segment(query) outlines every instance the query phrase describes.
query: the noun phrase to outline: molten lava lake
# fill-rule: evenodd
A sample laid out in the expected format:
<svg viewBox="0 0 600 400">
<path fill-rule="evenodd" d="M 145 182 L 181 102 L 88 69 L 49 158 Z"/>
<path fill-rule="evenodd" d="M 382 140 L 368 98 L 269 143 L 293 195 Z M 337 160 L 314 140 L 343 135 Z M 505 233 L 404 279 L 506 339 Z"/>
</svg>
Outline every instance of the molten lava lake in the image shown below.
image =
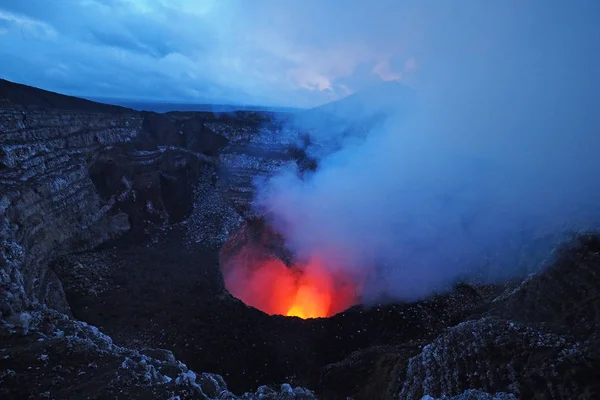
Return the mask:
<svg viewBox="0 0 600 400">
<path fill-rule="evenodd" d="M 316 258 L 305 264 L 289 266 L 282 261 L 274 258 L 261 260 L 244 257 L 237 257 L 224 267 L 223 274 L 226 286 L 230 293 L 248 305 L 256 308 L 270 315 L 281 315 L 306 319 L 311 318 L 330 317 L 352 306 L 357 304 L 357 285 L 350 280 L 338 273 L 333 272 Z"/>
</svg>

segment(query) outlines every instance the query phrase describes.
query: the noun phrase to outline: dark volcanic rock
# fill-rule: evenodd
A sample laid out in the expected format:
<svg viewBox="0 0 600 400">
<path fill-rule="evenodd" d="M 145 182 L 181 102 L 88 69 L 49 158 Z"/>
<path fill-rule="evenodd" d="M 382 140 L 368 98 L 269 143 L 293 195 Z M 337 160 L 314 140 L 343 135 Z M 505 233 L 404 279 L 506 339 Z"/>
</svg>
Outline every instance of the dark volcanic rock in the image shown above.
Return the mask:
<svg viewBox="0 0 600 400">
<path fill-rule="evenodd" d="M 423 400 L 514 400 L 517 398 L 512 394 L 508 393 L 500 392 L 493 394 L 483 392 L 479 390 L 469 389 L 461 394 L 454 396 L 443 396 L 436 399 L 432 397 L 427 395 L 421 398 Z"/>
<path fill-rule="evenodd" d="M 600 365 L 599 304 L 600 240 L 598 236 L 585 235 L 560 250 L 555 262 L 550 268 L 526 279 L 519 285 L 490 304 L 492 318 L 488 317 L 462 323 L 448 330 L 409 361 L 400 397 L 410 399 L 426 394 L 431 396 L 456 395 L 469 388 L 480 388 L 488 392 L 507 392 L 526 399 L 565 398 L 593 399 L 600 396 L 600 383 L 596 377 Z"/>
<path fill-rule="evenodd" d="M 594 235 L 583 235 L 557 250 L 556 259 L 552 267 L 523 281 L 515 288 L 494 302 L 494 314 L 503 317 L 530 323 L 540 323 L 560 333 L 567 333 L 573 335 L 579 339 L 584 339 L 594 332 L 600 330 L 600 236 Z"/>
<path fill-rule="evenodd" d="M 151 146 L 157 143 L 168 146 L 174 146 L 187 149 L 193 152 L 204 154 L 208 156 L 217 156 L 220 150 L 227 145 L 229 141 L 225 136 L 218 134 L 208 127 L 210 119 L 201 115 L 194 115 L 186 119 L 179 119 L 169 114 L 143 113 L 144 117 L 144 134 L 141 140 L 142 144 Z"/>
<path fill-rule="evenodd" d="M 122 110 L 114 113 L 114 108 L 101 106 L 98 111 L 92 111 L 88 102 L 83 101 L 77 113 L 37 107 L 55 101 L 54 96 L 40 99 L 29 97 L 30 91 L 19 86 L 15 95 L 1 99 L 0 118 L 0 191 L 0 239 L 4 245 L 0 247 L 0 296 L 3 305 L 2 314 L 16 312 L 32 304 L 43 303 L 64 311 L 68 309 L 61 296 L 60 284 L 46 266 L 49 259 L 61 253 L 88 249 L 129 229 L 127 216 L 111 210 L 114 200 L 102 201 L 88 174 L 87 160 L 101 148 L 132 140 L 140 131 L 142 121 L 139 115 Z M 76 106 L 76 99 L 66 99 L 60 106 Z M 11 93 L 3 82 L 4 93 Z"/>
<path fill-rule="evenodd" d="M 359 399 L 393 399 L 398 392 L 401 382 L 398 370 L 411 357 L 417 354 L 427 341 L 410 341 L 405 344 L 397 346 L 374 346 L 354 352 L 344 359 L 338 362 L 330 364 L 323 368 L 318 386 L 324 397 L 335 398 L 340 395 L 353 397 Z"/>
<path fill-rule="evenodd" d="M 156 398 L 167 398 L 179 392 L 190 398 L 201 398 L 201 387 L 194 388 L 189 378 L 193 373 L 166 351 L 148 350 L 146 354 L 114 345 L 109 337 L 101 333 L 94 327 L 68 318 L 64 315 L 51 310 L 42 310 L 21 313 L 14 323 L 5 323 L 0 328 L 2 340 L 2 359 L 0 363 L 0 395 L 6 399 L 29 398 L 126 398 L 148 396 Z"/>
<path fill-rule="evenodd" d="M 192 212 L 196 189 L 203 184 L 214 187 L 215 181 L 199 179 L 216 174 L 217 160 L 185 147 L 189 143 L 205 143 L 202 134 L 209 132 L 196 123 L 189 127 L 180 142 L 175 123 L 169 117 L 148 113 L 143 114 L 126 109 L 59 95 L 3 81 L 0 86 L 0 201 L 0 238 L 4 244 L 0 249 L 1 270 L 0 283 L 1 311 L 6 314 L 39 303 L 67 312 L 68 308 L 61 293 L 60 284 L 47 266 L 49 260 L 61 254 L 89 249 L 130 230 L 142 231 L 150 224 L 181 221 Z M 212 132 L 204 149 L 213 151 L 225 142 Z"/>
<path fill-rule="evenodd" d="M 485 391 L 493 393 L 503 391 L 511 392 L 522 398 L 574 398 L 590 389 L 590 372 L 595 365 L 583 356 L 580 345 L 570 339 L 511 322 L 485 318 L 460 324 L 450 329 L 432 343 L 424 347 L 420 353 L 409 360 L 404 381 L 399 398 L 406 399 L 419 398 L 424 395 L 440 396 L 444 394 L 457 394 L 469 388 L 480 388 Z M 560 376 L 560 385 L 553 384 L 556 380 Z"/>
<path fill-rule="evenodd" d="M 220 252 L 220 263 L 225 270 L 241 252 L 249 249 L 253 249 L 257 258 L 276 258 L 282 260 L 286 265 L 290 265 L 293 257 L 292 253 L 285 247 L 285 238 L 269 226 L 263 216 L 259 217 L 249 218 L 244 221 L 237 230 L 230 235 L 227 242 L 223 246 Z"/>
<path fill-rule="evenodd" d="M 199 116 L 193 116 L 183 122 L 181 132 L 184 136 L 186 140 L 186 148 L 196 152 L 205 154 L 211 156 L 217 156 L 219 153 L 229 142 L 225 137 L 216 133 L 208 127 L 205 120 Z"/>
<path fill-rule="evenodd" d="M 55 399 L 142 399 L 146 398 L 161 399 L 173 398 L 207 400 L 211 399 L 232 400 L 241 398 L 228 391 L 226 383 L 221 376 L 207 373 L 197 374 L 175 359 L 172 353 L 166 350 L 146 348 L 139 350 L 133 350 L 115 345 L 110 337 L 103 334 L 96 328 L 85 323 L 74 320 L 53 310 L 43 309 L 23 313 L 0 326 L 0 396 L 4 399 L 48 398 Z M 245 393 L 242 399 L 307 400 L 315 398 L 311 391 L 299 388 L 292 389 L 288 384 L 275 389 L 264 386 L 255 393 Z"/>
<path fill-rule="evenodd" d="M 142 228 L 148 223 L 179 222 L 191 213 L 193 207 L 195 186 L 202 183 L 211 186 L 211 182 L 201 182 L 200 178 L 206 170 L 215 172 L 215 161 L 180 148 L 159 147 L 151 151 L 141 151 L 129 146 L 115 146 L 107 150 L 97 153 L 90 162 L 89 174 L 100 195 L 107 201 L 116 196 L 115 208 L 127 214 L 133 229 Z"/>
</svg>

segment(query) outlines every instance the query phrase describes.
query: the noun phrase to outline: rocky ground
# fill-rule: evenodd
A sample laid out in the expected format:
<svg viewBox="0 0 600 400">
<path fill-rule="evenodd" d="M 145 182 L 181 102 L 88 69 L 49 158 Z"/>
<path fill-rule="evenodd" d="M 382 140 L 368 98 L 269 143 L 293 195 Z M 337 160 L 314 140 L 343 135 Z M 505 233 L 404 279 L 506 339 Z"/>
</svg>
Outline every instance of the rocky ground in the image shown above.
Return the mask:
<svg viewBox="0 0 600 400">
<path fill-rule="evenodd" d="M 285 252 L 278 252 L 277 239 L 250 210 L 253 177 L 270 174 L 292 161 L 304 168 L 317 167 L 297 146 L 298 138 L 279 123 L 288 116 L 254 112 L 219 115 L 212 113 L 145 113 L 79 100 L 0 80 L 0 398 L 102 399 L 106 398 L 291 399 L 439 399 L 600 399 L 600 329 L 600 239 L 593 235 L 583 236 L 556 254 L 554 266 L 525 279 L 500 285 L 461 284 L 446 292 L 417 303 L 352 308 L 331 318 L 310 320 L 269 316 L 240 302 L 226 292 L 219 263 L 252 240 L 285 259 Z"/>
</svg>

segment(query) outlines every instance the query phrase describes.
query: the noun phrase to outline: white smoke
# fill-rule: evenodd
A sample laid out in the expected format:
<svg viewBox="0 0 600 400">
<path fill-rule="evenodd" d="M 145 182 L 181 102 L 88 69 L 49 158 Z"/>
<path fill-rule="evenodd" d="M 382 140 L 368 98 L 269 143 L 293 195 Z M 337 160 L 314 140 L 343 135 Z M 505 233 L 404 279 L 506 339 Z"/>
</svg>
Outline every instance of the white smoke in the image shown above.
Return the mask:
<svg viewBox="0 0 600 400">
<path fill-rule="evenodd" d="M 325 118 L 323 113 L 312 111 L 302 115 L 303 123 L 317 127 L 312 134 L 313 143 L 331 143 L 331 137 L 338 137 L 337 148 L 323 157 L 318 145 L 307 148 L 321 157 L 317 171 L 302 175 L 287 169 L 260 188 L 255 206 L 267 213 L 273 224 L 286 236 L 288 246 L 302 258 L 317 253 L 329 259 L 329 266 L 355 273 L 368 272 L 370 279 L 363 292 L 366 301 L 384 295 L 399 299 L 416 299 L 442 289 L 462 278 L 476 275 L 488 280 L 536 269 L 555 241 L 572 232 L 600 228 L 600 90 L 597 58 L 590 53 L 596 32 L 582 7 L 557 12 L 531 6 L 514 15 L 510 11 L 517 6 L 465 7 L 467 14 L 431 14 L 428 21 L 437 25 L 419 42 L 424 61 L 414 86 L 415 96 L 413 105 L 398 100 L 396 109 L 389 109 L 389 99 L 397 99 L 398 85 L 387 83 L 374 90 L 358 93 L 345 103 L 325 107 L 323 111 L 335 110 L 336 118 Z M 372 127 L 363 139 L 339 139 L 341 120 Z M 384 104 L 385 123 L 375 124 L 359 110 L 373 114 L 372 105 Z"/>
<path fill-rule="evenodd" d="M 354 273 L 363 269 L 377 270 L 378 279 L 362 293 L 367 297 L 384 294 L 398 298 L 416 298 L 443 288 L 457 279 L 476 272 L 492 278 L 522 272 L 522 267 L 531 268 L 540 260 L 535 254 L 522 254 L 535 250 L 547 251 L 552 238 L 570 231 L 597 227 L 600 205 L 599 188 L 593 172 L 589 165 L 597 163 L 581 154 L 564 153 L 558 158 L 549 153 L 548 159 L 532 158 L 531 164 L 527 165 L 527 151 L 521 142 L 515 142 L 515 148 L 504 151 L 495 147 L 468 152 L 447 141 L 425 122 L 429 114 L 407 121 L 392 120 L 383 127 L 371 132 L 364 141 L 348 145 L 321 160 L 318 170 L 301 178 L 296 170 L 287 170 L 271 179 L 261 190 L 256 204 L 267 213 L 275 227 L 285 235 L 288 246 L 302 258 L 317 254 L 328 259 L 328 265 Z M 532 249 L 534 242 L 545 247 Z"/>
</svg>

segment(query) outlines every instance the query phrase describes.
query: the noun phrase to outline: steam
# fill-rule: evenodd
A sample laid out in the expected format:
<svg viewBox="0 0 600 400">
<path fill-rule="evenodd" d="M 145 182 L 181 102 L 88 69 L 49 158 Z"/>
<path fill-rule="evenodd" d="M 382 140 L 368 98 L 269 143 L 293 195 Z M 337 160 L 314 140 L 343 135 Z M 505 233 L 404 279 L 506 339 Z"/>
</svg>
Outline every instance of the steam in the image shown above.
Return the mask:
<svg viewBox="0 0 600 400">
<path fill-rule="evenodd" d="M 597 229 L 600 225 L 600 131 L 598 78 L 591 65 L 597 66 L 597 58 L 589 53 L 590 35 L 555 14 L 541 13 L 536 26 L 548 30 L 524 37 L 514 32 L 532 33 L 519 25 L 532 15 L 513 21 L 508 13 L 496 15 L 505 25 L 497 21 L 460 26 L 460 15 L 455 25 L 444 25 L 422 43 L 425 62 L 411 98 L 406 89 L 395 83 L 382 83 L 377 90 L 362 91 L 335 106 L 335 118 L 331 117 L 331 108 L 301 114 L 302 127 L 313 127 L 307 152 L 320 160 L 316 171 L 302 174 L 291 168 L 260 185 L 255 205 L 286 238 L 288 247 L 301 259 L 319 257 L 328 268 L 366 280 L 361 295 L 366 302 L 388 297 L 403 300 L 418 299 L 448 287 L 460 279 L 476 277 L 488 281 L 536 270 L 555 243 L 567 235 L 582 230 Z M 368 127 L 366 135 L 342 136 L 356 124 Z M 383 115 L 372 114 L 372 104 L 382 104 Z M 357 115 L 357 109 L 369 111 L 369 115 Z M 569 17 L 583 10 L 570 11 Z M 484 47 L 471 48 L 474 42 Z"/>
</svg>

